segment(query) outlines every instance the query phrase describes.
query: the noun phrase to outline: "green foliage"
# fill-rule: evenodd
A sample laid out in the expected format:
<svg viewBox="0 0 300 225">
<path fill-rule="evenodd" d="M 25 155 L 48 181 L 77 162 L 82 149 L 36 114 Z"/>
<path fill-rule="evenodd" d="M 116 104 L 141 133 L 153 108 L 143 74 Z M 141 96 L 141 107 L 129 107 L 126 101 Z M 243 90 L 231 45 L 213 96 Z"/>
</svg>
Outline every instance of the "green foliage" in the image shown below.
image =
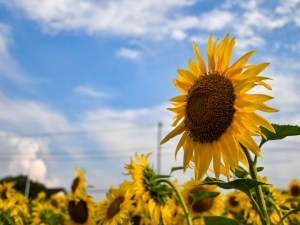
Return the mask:
<svg viewBox="0 0 300 225">
<path fill-rule="evenodd" d="M 179 167 L 172 167 L 171 170 L 170 174 L 174 172 L 174 171 L 181 170 L 184 168 L 181 166 Z"/>
<path fill-rule="evenodd" d="M 238 221 L 232 219 L 226 218 L 228 217 L 216 216 L 204 216 L 204 219 L 205 225 L 240 225 Z"/>
<path fill-rule="evenodd" d="M 284 125 L 272 124 L 276 132 L 277 133 L 272 133 L 272 132 L 263 127 L 260 127 L 260 128 L 262 132 L 266 137 L 267 138 L 266 140 L 263 136 L 260 145 L 260 147 L 265 143 L 270 140 L 275 140 L 284 139 L 285 137 L 292 136 L 300 135 L 300 127 L 298 126 L 288 125 Z"/>
<path fill-rule="evenodd" d="M 250 197 L 251 197 L 251 189 L 260 185 L 266 185 L 266 184 L 255 180 L 247 179 L 237 179 L 233 181 L 227 182 L 221 181 L 223 180 L 218 180 L 214 178 L 207 177 L 200 185 L 216 185 L 221 188 L 226 189 L 236 189 L 241 191 L 245 193 Z"/>
<path fill-rule="evenodd" d="M 200 190 L 199 192 L 195 193 L 191 193 L 190 195 L 193 199 L 193 201 L 191 205 L 191 208 L 197 201 L 208 198 L 212 198 L 216 197 L 221 193 L 219 192 L 213 192 L 206 190 Z"/>
<path fill-rule="evenodd" d="M 14 177 L 6 177 L 1 180 L 0 181 L 1 185 L 4 182 L 16 182 L 16 184 L 12 187 L 21 193 L 24 193 L 26 184 L 27 176 L 21 175 Z M 30 188 L 29 195 L 28 197 L 33 199 L 37 197 L 38 193 L 42 191 L 45 191 L 46 188 L 44 184 L 30 180 Z"/>
</svg>

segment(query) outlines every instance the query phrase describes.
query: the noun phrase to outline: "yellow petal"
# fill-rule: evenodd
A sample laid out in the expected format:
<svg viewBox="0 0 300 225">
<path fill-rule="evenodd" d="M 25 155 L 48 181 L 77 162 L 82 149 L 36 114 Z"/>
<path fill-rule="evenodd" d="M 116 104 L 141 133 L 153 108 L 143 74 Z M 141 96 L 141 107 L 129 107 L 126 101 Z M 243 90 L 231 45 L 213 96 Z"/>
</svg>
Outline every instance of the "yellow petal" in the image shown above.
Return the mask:
<svg viewBox="0 0 300 225">
<path fill-rule="evenodd" d="M 175 160 L 177 160 L 177 155 L 180 148 L 182 147 L 186 140 L 187 136 L 187 131 L 185 131 L 180 139 L 180 141 L 179 141 L 175 151 Z"/>
<path fill-rule="evenodd" d="M 221 156 L 220 151 L 218 147 L 217 141 L 213 141 L 212 144 L 213 158 L 213 162 L 214 172 L 217 180 L 218 179 L 219 179 L 220 172 Z"/>
<path fill-rule="evenodd" d="M 187 98 L 186 97 L 185 95 L 179 95 L 177 96 L 176 96 L 170 99 L 169 101 L 172 102 L 185 102 Z"/>
<path fill-rule="evenodd" d="M 198 175 L 198 179 L 201 179 L 207 171 L 209 166 L 211 162 L 212 156 L 212 152 L 211 145 L 208 141 L 208 143 L 203 143 L 203 148 L 198 150 L 199 149 L 195 149 L 195 151 L 199 151 L 199 155 L 200 159 L 198 167 L 199 168 Z"/>
<path fill-rule="evenodd" d="M 189 71 L 182 69 L 178 69 L 177 71 L 181 77 L 184 77 L 184 79 L 191 83 L 195 83 L 194 82 L 197 78 L 194 74 Z"/>
<path fill-rule="evenodd" d="M 212 41 L 213 35 L 211 34 L 208 41 L 207 46 L 207 56 L 209 71 L 209 73 L 213 74 L 215 70 L 215 61 L 214 56 L 215 46 L 214 46 Z"/>
<path fill-rule="evenodd" d="M 190 89 L 191 85 L 186 83 L 184 83 L 174 78 L 173 81 L 174 84 L 176 88 L 184 94 L 186 95 L 187 94 L 189 89 Z"/>
<path fill-rule="evenodd" d="M 198 66 L 196 65 L 194 61 L 190 59 L 188 62 L 188 68 L 190 72 L 194 74 L 195 77 L 199 77 L 200 75 L 200 70 Z"/>
<path fill-rule="evenodd" d="M 183 120 L 179 125 L 168 134 L 160 143 L 161 145 L 163 144 L 172 138 L 180 134 L 184 131 L 185 131 L 185 123 Z"/>
<path fill-rule="evenodd" d="M 240 77 L 247 76 L 256 76 L 264 70 L 270 63 L 263 63 L 258 65 L 257 65 L 253 67 L 250 69 L 249 69 L 242 73 Z"/>
<path fill-rule="evenodd" d="M 270 131 L 274 133 L 276 133 L 274 128 L 273 127 L 270 122 L 261 116 L 253 112 L 254 113 L 250 113 L 249 116 L 253 118 L 257 123 L 258 124 L 264 127 Z"/>
<path fill-rule="evenodd" d="M 244 55 L 231 66 L 227 71 L 227 73 L 231 75 L 232 76 L 236 74 L 240 74 L 248 60 L 256 51 L 251 51 L 249 52 Z"/>
<path fill-rule="evenodd" d="M 266 112 L 277 112 L 280 111 L 274 108 L 270 107 L 263 103 L 258 103 L 255 105 L 258 105 L 258 109 L 261 111 Z"/>
<path fill-rule="evenodd" d="M 238 97 L 246 101 L 253 102 L 263 102 L 268 101 L 274 98 L 274 97 L 262 94 L 240 94 L 242 95 L 238 95 Z"/>
<path fill-rule="evenodd" d="M 239 142 L 248 149 L 252 152 L 257 156 L 262 158 L 260 151 L 260 149 L 256 142 L 254 141 L 252 137 L 245 135 L 239 135 L 237 134 L 236 136 Z"/>
<path fill-rule="evenodd" d="M 202 57 L 200 53 L 199 49 L 196 45 L 194 41 L 193 43 L 193 47 L 194 51 L 198 64 L 200 72 L 200 75 L 205 75 L 206 73 L 206 66 Z"/>
<path fill-rule="evenodd" d="M 183 166 L 184 168 L 183 169 L 185 173 L 187 167 L 189 164 L 195 148 L 195 143 L 191 137 L 187 136 L 186 141 L 184 147 L 184 151 Z"/>
</svg>

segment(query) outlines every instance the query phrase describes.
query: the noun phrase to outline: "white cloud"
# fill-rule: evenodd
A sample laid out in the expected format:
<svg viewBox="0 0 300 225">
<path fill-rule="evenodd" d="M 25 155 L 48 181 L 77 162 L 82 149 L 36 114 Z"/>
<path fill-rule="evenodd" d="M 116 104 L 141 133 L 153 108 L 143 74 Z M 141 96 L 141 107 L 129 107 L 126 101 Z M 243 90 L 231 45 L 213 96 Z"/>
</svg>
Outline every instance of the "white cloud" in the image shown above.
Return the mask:
<svg viewBox="0 0 300 225">
<path fill-rule="evenodd" d="M 11 28 L 8 24 L 0 23 L 0 72 L 0 76 L 3 76 L 15 82 L 24 84 L 30 82 L 29 78 L 17 62 L 12 58 L 10 54 L 9 49 L 10 46 L 13 42 L 11 38 Z"/>
<path fill-rule="evenodd" d="M 140 58 L 141 54 L 141 52 L 140 51 L 126 48 L 123 48 L 119 49 L 116 53 L 116 55 L 122 57 L 132 59 L 136 59 Z"/>
<path fill-rule="evenodd" d="M 81 95 L 97 98 L 104 98 L 109 96 L 109 94 L 102 92 L 98 91 L 94 89 L 88 85 L 80 85 L 74 88 L 74 92 L 80 95 Z"/>
<path fill-rule="evenodd" d="M 187 36 L 187 34 L 181 30 L 176 29 L 176 30 L 173 31 L 171 35 L 171 37 L 175 39 L 176 40 L 180 40 L 180 41 L 186 38 Z"/>
</svg>

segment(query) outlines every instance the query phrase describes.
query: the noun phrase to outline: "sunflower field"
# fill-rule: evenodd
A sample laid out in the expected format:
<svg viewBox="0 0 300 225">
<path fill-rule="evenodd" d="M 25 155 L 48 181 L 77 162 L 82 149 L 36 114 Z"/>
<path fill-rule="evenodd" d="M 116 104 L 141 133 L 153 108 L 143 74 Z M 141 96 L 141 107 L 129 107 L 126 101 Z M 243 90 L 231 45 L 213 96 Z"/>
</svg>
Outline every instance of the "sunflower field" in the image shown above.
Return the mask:
<svg viewBox="0 0 300 225">
<path fill-rule="evenodd" d="M 277 109 L 269 107 L 265 102 L 274 98 L 268 95 L 247 93 L 257 86 L 272 90 L 271 86 L 264 82 L 272 78 L 258 75 L 270 64 L 247 65 L 247 61 L 256 51 L 252 51 L 243 55 L 234 63 L 230 63 L 235 41 L 228 33 L 223 40 L 213 40 L 213 35 L 209 37 L 206 50 L 207 66 L 197 45 L 193 43 L 196 62 L 188 60 L 188 69 L 178 69 L 178 79 L 172 79 L 180 94 L 170 99 L 172 106 L 169 110 L 175 113 L 172 124 L 173 130 L 161 141 L 162 145 L 175 136 L 181 136 L 175 151 L 175 159 L 180 149 L 183 149 L 183 162 L 181 167 L 170 168 L 170 174 L 157 174 L 148 163 L 150 153 L 146 155 L 137 153 L 125 167 L 124 179 L 117 188 L 112 186 L 106 194 L 106 199 L 96 202 L 87 192 L 84 169 L 75 169 L 75 176 L 69 194 L 54 194 L 47 198 L 45 192 L 40 192 L 36 198 L 30 199 L 14 189 L 14 182 L 3 183 L 0 187 L 0 225 L 4 224 L 85 225 L 179 225 L 183 224 L 192 225 L 300 225 L 300 181 L 294 178 L 285 189 L 279 190 L 268 182 L 268 178 L 258 175 L 265 168 L 257 167 L 258 158 L 262 158 L 261 149 L 266 142 L 281 139 L 290 136 L 300 135 L 300 126 L 272 124 L 256 112 L 276 113 Z M 180 170 L 184 172 L 190 167 L 194 172 L 194 177 L 182 184 L 173 178 L 172 172 Z M 259 145 L 254 137 L 262 139 Z M 227 181 L 220 180 L 223 176 Z"/>
</svg>

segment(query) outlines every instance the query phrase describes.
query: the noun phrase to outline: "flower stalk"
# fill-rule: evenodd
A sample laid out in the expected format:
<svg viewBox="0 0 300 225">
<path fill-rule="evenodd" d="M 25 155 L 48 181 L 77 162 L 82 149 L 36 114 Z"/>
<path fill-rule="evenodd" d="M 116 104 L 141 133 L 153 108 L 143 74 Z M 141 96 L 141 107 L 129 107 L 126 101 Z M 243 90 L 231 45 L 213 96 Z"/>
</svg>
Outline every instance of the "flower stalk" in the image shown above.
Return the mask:
<svg viewBox="0 0 300 225">
<path fill-rule="evenodd" d="M 263 195 L 261 186 L 256 186 L 258 187 L 254 187 L 255 192 L 258 206 L 261 212 L 259 215 L 260 215 L 262 224 L 265 225 L 270 225 L 269 217 L 266 206 L 265 200 Z M 243 150 L 245 154 L 249 164 L 249 171 L 252 179 L 258 181 L 259 181 L 256 167 L 256 163 L 257 159 L 256 159 L 253 161 L 251 156 L 249 150 L 243 146 Z M 257 203 L 253 202 L 254 205 Z M 253 198 L 252 201 L 254 201 Z"/>
</svg>

